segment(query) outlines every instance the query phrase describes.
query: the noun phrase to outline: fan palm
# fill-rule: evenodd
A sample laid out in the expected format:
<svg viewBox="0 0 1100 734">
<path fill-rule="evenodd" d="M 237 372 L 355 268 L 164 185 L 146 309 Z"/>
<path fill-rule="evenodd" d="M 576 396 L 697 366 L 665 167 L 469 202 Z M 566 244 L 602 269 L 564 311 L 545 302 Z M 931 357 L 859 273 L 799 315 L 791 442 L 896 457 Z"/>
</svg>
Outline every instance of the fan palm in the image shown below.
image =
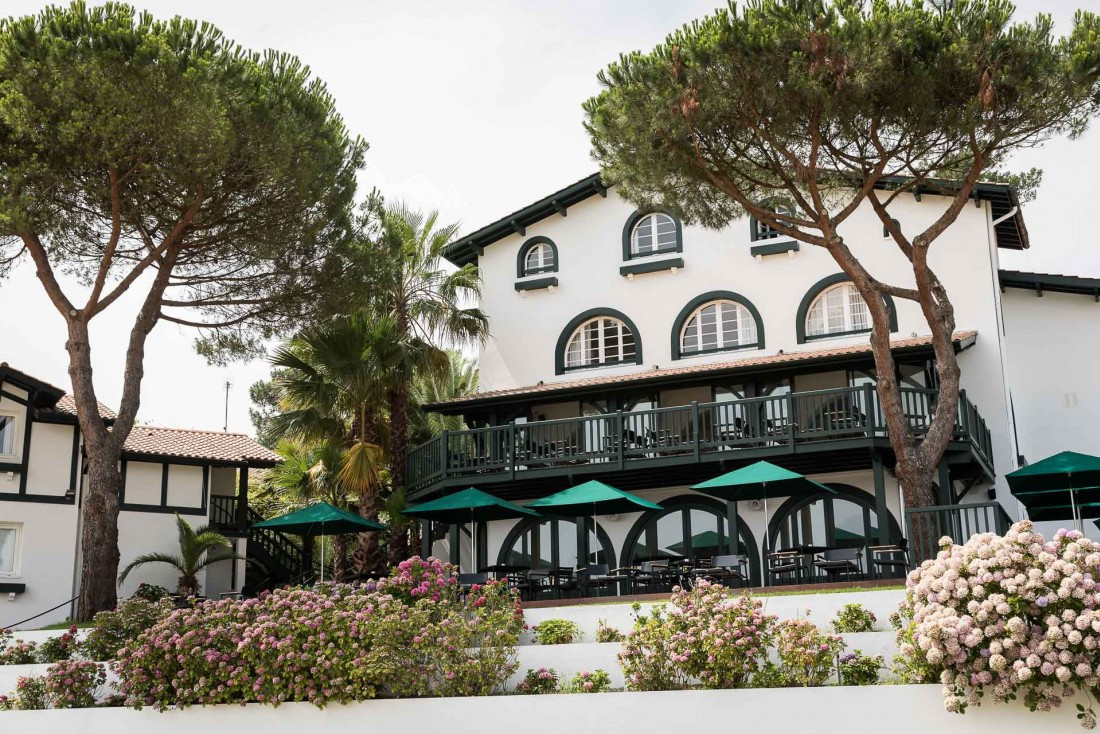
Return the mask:
<svg viewBox="0 0 1100 734">
<path fill-rule="evenodd" d="M 372 310 L 391 318 L 396 329 L 404 338 L 394 346 L 405 350 L 397 370 L 392 373 L 386 396 L 390 425 L 389 460 L 392 489 L 399 492 L 405 489 L 406 456 L 409 443 L 409 398 L 412 385 L 417 376 L 427 373 L 443 378 L 452 363 L 440 344 L 464 345 L 480 341 L 488 335 L 488 319 L 480 309 L 469 305 L 480 297 L 480 281 L 477 269 L 470 264 L 453 271 L 443 264 L 443 252 L 458 231 L 458 224 L 440 225 L 438 212 L 420 213 L 399 202 L 387 207 L 382 215 L 380 237 L 365 246 L 374 270 L 371 278 Z M 391 555 L 399 557 L 408 553 L 407 538 L 395 536 L 391 542 Z"/>
<path fill-rule="evenodd" d="M 124 568 L 119 575 L 118 584 L 122 584 L 133 569 L 146 564 L 161 563 L 174 567 L 179 573 L 177 591 L 181 596 L 190 597 L 199 594 L 198 572 L 214 563 L 227 560 L 236 561 L 245 559 L 228 551 L 232 547 L 230 541 L 224 536 L 205 525 L 194 528 L 176 513 L 179 548 L 178 555 L 160 552 L 147 554 L 137 557 Z"/>
<path fill-rule="evenodd" d="M 457 397 L 472 395 L 477 391 L 479 378 L 477 363 L 457 350 L 447 350 L 449 368 L 444 376 L 427 373 L 419 374 L 410 387 L 410 415 L 409 419 L 411 442 L 419 444 L 445 431 L 459 431 L 468 428 L 461 415 L 446 415 L 424 410 L 420 406 L 439 403 Z"/>
</svg>

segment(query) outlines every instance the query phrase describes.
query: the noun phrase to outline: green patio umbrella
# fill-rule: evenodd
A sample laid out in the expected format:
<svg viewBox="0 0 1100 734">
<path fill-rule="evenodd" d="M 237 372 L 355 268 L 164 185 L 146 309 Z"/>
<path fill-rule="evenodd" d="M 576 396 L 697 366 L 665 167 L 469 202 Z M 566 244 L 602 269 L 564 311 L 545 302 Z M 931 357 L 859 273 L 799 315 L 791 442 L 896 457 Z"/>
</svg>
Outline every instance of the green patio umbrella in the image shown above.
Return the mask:
<svg viewBox="0 0 1100 734">
<path fill-rule="evenodd" d="M 475 523 L 526 516 L 539 517 L 537 512 L 501 499 L 473 487 L 428 502 L 410 506 L 401 512 L 405 515 L 442 522 L 448 524 L 462 524 L 469 522 L 471 526 L 471 533 L 476 541 Z"/>
<path fill-rule="evenodd" d="M 1047 520 L 1072 519 L 1077 528 L 1081 530 L 1081 516 L 1077 506 L 1082 503 L 1100 502 L 1100 457 L 1069 451 L 1064 451 L 1005 475 L 1011 492 L 1028 510 L 1031 517 L 1033 510 L 1038 512 Z"/>
<path fill-rule="evenodd" d="M 596 514 L 618 514 L 650 509 L 662 510 L 660 505 L 615 488 L 597 480 L 592 480 L 529 503 L 528 507 L 536 508 L 544 513 L 562 517 L 578 517 L 591 515 L 598 544 L 598 526 L 596 522 Z"/>
<path fill-rule="evenodd" d="M 691 542 L 693 550 L 703 547 L 719 547 L 720 543 L 720 536 L 715 530 L 706 530 L 691 536 Z M 685 555 L 687 552 L 687 544 L 682 540 L 668 546 L 667 550 L 680 555 Z"/>
<path fill-rule="evenodd" d="M 274 518 L 253 524 L 257 528 L 267 528 L 304 536 L 354 534 L 364 532 L 385 530 L 387 526 L 336 507 L 324 502 L 318 502 L 308 507 Z M 324 581 L 324 544 L 321 548 L 321 581 Z"/>
<path fill-rule="evenodd" d="M 831 494 L 836 494 L 835 490 L 809 479 L 802 475 L 765 461 L 758 462 L 727 473 L 693 486 L 692 489 L 732 502 L 763 499 L 765 515 L 765 541 L 761 551 L 765 554 L 768 541 L 767 532 L 770 522 L 768 503 L 768 497 L 795 496 L 804 496 L 824 491 Z"/>
</svg>

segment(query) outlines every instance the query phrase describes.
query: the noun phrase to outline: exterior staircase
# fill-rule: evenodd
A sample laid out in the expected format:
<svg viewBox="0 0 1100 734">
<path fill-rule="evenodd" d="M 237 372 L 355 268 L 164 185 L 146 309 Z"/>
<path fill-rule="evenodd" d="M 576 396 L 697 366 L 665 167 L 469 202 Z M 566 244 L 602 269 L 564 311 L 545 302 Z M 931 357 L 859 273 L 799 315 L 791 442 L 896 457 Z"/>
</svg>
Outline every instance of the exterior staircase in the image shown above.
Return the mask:
<svg viewBox="0 0 1100 734">
<path fill-rule="evenodd" d="M 268 528 L 256 528 L 255 524 L 265 519 L 256 511 L 249 508 L 249 519 L 247 551 L 247 558 L 253 562 L 248 564 L 244 589 L 246 595 L 251 595 L 285 585 L 302 583 L 313 570 L 306 567 L 305 553 L 300 542 L 288 534 Z"/>
</svg>

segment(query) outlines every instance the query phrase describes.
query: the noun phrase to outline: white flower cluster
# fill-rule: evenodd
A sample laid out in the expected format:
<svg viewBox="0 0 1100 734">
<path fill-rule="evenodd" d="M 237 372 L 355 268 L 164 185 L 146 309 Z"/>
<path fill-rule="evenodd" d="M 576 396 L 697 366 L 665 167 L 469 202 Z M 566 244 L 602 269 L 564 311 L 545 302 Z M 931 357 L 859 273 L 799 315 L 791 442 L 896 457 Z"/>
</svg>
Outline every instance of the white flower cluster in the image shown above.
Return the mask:
<svg viewBox="0 0 1100 734">
<path fill-rule="evenodd" d="M 1001 702 L 1020 697 L 1033 710 L 1050 710 L 1077 689 L 1094 691 L 1100 682 L 1100 594 L 1095 578 L 1100 578 L 1100 545 L 1075 531 L 1060 530 L 1049 543 L 1026 521 L 1015 524 L 1003 538 L 991 533 L 975 535 L 964 545 L 954 545 L 949 538 L 941 539 L 941 553 L 908 575 L 906 599 L 899 612 L 911 622 L 901 632 L 901 652 L 912 664 L 938 674 L 944 686 L 945 708 L 959 712 L 978 703 L 986 691 Z M 1091 710 L 1080 719 L 1087 728 L 1096 725 Z"/>
</svg>

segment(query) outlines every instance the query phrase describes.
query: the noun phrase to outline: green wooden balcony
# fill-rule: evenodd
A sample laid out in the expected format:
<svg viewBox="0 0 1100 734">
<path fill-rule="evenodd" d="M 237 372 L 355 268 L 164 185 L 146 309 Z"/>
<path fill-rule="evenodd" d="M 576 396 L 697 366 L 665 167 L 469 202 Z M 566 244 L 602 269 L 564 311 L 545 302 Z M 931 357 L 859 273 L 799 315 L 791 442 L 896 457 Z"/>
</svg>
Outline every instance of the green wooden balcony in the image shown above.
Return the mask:
<svg viewBox="0 0 1100 734">
<path fill-rule="evenodd" d="M 889 445 L 878 393 L 868 385 L 717 402 L 485 427 L 446 432 L 410 450 L 407 459 L 407 481 L 412 494 L 421 496 L 442 487 L 462 483 L 495 484 L 543 477 L 608 472 L 663 465 L 722 461 L 743 455 L 746 460 L 798 452 Z M 987 476 L 993 475 L 990 433 L 983 418 L 962 390 L 952 445 L 957 452 L 964 448 Z M 914 434 L 921 435 L 930 426 L 938 392 L 930 389 L 901 388 L 905 417 Z"/>
</svg>

